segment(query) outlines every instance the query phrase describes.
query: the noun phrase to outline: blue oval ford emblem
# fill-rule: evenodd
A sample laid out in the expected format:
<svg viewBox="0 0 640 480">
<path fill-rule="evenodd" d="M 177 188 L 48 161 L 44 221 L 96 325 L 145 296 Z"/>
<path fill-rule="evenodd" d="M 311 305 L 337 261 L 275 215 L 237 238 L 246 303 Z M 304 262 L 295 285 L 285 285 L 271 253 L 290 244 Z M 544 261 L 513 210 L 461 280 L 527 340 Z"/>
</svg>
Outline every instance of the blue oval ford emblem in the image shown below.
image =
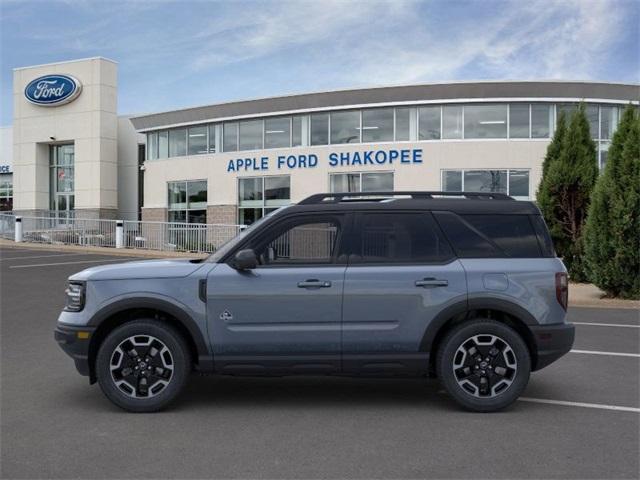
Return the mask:
<svg viewBox="0 0 640 480">
<path fill-rule="evenodd" d="M 76 98 L 80 93 L 82 87 L 80 82 L 72 76 L 66 75 L 47 75 L 32 80 L 26 87 L 24 93 L 27 100 L 32 103 L 44 106 L 56 106 L 70 102 Z"/>
</svg>

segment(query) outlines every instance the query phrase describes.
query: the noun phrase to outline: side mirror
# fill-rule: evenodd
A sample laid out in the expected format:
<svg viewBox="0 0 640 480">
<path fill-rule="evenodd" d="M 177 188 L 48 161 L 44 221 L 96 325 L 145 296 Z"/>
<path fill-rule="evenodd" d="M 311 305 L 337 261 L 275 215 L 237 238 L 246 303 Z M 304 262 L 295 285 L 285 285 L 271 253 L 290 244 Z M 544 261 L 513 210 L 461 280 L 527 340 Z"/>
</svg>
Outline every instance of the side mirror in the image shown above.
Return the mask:
<svg viewBox="0 0 640 480">
<path fill-rule="evenodd" d="M 254 250 L 250 249 L 244 249 L 237 252 L 234 258 L 233 265 L 234 268 L 241 271 L 244 270 L 248 270 L 256 268 L 258 265 L 258 259 Z"/>
</svg>

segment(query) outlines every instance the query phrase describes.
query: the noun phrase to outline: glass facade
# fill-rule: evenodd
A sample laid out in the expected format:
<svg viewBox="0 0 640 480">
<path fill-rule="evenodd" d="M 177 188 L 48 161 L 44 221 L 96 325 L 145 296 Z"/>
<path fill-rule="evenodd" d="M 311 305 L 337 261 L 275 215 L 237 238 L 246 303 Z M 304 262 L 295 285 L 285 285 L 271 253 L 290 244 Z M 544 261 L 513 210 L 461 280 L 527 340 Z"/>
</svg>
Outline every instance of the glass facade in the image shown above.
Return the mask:
<svg viewBox="0 0 640 480">
<path fill-rule="evenodd" d="M 75 191 L 74 187 L 75 171 L 75 149 L 74 144 L 68 144 L 64 145 L 50 145 L 49 150 L 50 180 L 50 210 L 54 211 L 62 218 L 67 217 L 71 217 L 72 213 L 75 208 Z"/>
<path fill-rule="evenodd" d="M 329 175 L 330 185 L 330 192 L 335 193 L 358 192 L 388 191 L 393 190 L 394 182 L 393 172 L 356 172 L 354 173 L 338 173 Z"/>
<path fill-rule="evenodd" d="M 290 187 L 290 176 L 270 176 L 268 177 L 247 177 L 238 179 L 238 222 L 242 225 L 249 225 L 272 211 L 278 208 L 289 204 L 291 200 Z"/>
<path fill-rule="evenodd" d="M 13 206 L 13 173 L 4 173 L 0 175 L 0 211 L 11 211 Z"/>
<path fill-rule="evenodd" d="M 196 180 L 194 181 L 177 181 L 168 183 L 168 218 L 169 222 L 189 223 L 206 223 L 207 193 L 207 180 Z"/>
<path fill-rule="evenodd" d="M 219 152 L 230 152 L 292 147 L 406 141 L 467 140 L 490 139 L 549 139 L 553 133 L 555 120 L 561 111 L 570 115 L 578 108 L 576 103 L 506 103 L 449 104 L 408 107 L 385 107 L 315 113 L 303 115 L 272 117 L 210 124 L 156 131 L 147 133 L 147 160 Z M 593 139 L 600 143 L 610 141 L 619 119 L 621 107 L 607 104 L 587 104 L 585 108 Z M 215 142 L 222 142 L 221 149 Z"/>
<path fill-rule="evenodd" d="M 451 192 L 481 192 L 504 193 L 518 199 L 530 199 L 529 170 L 519 169 L 514 169 L 510 170 L 504 169 L 457 169 L 455 170 L 442 170 L 442 176 L 441 187 L 442 191 Z"/>
</svg>

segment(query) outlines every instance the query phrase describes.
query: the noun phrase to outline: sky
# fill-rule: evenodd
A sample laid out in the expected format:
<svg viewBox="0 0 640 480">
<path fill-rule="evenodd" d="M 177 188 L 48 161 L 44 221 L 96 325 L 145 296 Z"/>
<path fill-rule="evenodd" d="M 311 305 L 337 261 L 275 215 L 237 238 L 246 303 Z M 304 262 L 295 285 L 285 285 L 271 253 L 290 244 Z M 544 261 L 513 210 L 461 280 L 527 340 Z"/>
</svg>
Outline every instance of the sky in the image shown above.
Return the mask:
<svg viewBox="0 0 640 480">
<path fill-rule="evenodd" d="M 640 82 L 640 0 L 536 0 L 346 1 L 342 0 L 254 1 L 198 1 L 0 0 L 0 125 L 12 124 L 12 68 L 102 55 L 118 62 L 119 76 L 118 113 L 140 114 L 236 100 L 357 87 L 472 80 L 519 80 L 544 79 Z"/>
</svg>

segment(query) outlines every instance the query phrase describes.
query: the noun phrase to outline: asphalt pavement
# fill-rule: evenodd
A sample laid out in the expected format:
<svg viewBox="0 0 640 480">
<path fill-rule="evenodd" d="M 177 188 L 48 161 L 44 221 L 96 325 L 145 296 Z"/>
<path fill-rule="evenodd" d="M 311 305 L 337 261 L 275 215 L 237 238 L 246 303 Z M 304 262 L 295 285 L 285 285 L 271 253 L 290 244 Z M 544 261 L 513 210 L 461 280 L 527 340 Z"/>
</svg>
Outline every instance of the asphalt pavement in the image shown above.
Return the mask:
<svg viewBox="0 0 640 480">
<path fill-rule="evenodd" d="M 570 307 L 570 320 L 576 323 L 576 341 L 573 351 L 547 368 L 533 374 L 523 398 L 506 411 L 492 414 L 476 414 L 463 411 L 445 394 L 435 379 L 361 379 L 322 377 L 248 378 L 193 376 L 187 390 L 169 410 L 154 414 L 127 414 L 112 405 L 95 385 L 77 374 L 72 363 L 53 340 L 54 323 L 64 303 L 64 282 L 70 274 L 91 266 L 133 259 L 107 255 L 4 247 L 0 249 L 0 380 L 0 470 L 2 478 L 515 478 L 638 478 L 640 474 L 640 324 L 638 310 Z"/>
</svg>

